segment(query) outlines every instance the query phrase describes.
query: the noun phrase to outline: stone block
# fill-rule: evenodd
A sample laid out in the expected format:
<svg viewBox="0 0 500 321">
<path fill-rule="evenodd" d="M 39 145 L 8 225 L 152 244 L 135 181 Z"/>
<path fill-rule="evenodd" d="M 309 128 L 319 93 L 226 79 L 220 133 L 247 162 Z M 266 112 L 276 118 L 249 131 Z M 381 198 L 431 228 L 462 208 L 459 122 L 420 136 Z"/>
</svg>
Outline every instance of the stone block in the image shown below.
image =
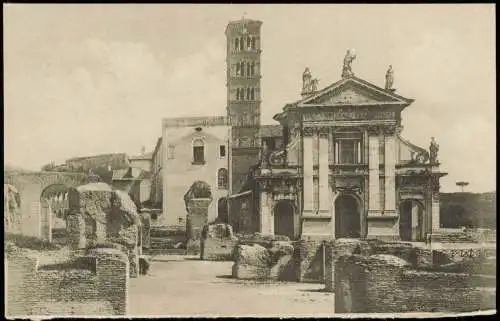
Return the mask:
<svg viewBox="0 0 500 321">
<path fill-rule="evenodd" d="M 235 252 L 235 264 L 247 265 L 261 267 L 269 267 L 270 263 L 270 252 L 264 247 L 257 244 L 253 245 L 237 245 Z"/>
<path fill-rule="evenodd" d="M 238 244 L 238 240 L 234 239 L 209 238 L 201 242 L 201 247 L 200 258 L 203 260 L 226 261 L 232 261 L 235 248 Z"/>
<path fill-rule="evenodd" d="M 234 263 L 232 267 L 232 274 L 233 278 L 245 280 L 268 280 L 270 277 L 270 268 L 267 266 L 258 266 L 238 263 Z"/>
</svg>

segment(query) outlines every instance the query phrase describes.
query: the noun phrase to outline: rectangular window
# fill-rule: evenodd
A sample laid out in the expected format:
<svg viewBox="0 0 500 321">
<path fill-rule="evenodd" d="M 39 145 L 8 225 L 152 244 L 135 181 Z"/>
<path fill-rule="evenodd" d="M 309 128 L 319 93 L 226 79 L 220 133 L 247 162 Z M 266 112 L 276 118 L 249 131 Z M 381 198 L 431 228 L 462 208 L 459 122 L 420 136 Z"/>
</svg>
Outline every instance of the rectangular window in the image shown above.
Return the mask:
<svg viewBox="0 0 500 321">
<path fill-rule="evenodd" d="M 360 140 L 352 139 L 341 139 L 335 143 L 335 157 L 336 163 L 341 164 L 361 164 L 361 144 Z"/>
<path fill-rule="evenodd" d="M 226 156 L 226 146 L 224 145 L 220 145 L 219 148 L 219 155 L 222 159 L 223 158 Z"/>
<path fill-rule="evenodd" d="M 174 151 L 175 147 L 173 145 L 169 145 L 168 147 L 167 156 L 168 159 L 174 159 Z"/>
<path fill-rule="evenodd" d="M 193 159 L 194 163 L 203 163 L 204 161 L 204 147 L 202 146 L 197 146 L 193 147 Z"/>
</svg>

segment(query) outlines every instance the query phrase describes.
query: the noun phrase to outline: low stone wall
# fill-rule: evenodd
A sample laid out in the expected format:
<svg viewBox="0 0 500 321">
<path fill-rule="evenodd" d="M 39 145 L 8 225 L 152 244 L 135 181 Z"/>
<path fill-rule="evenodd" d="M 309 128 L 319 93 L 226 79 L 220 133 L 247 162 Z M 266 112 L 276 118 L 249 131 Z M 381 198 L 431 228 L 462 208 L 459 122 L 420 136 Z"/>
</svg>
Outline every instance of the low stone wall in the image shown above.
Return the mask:
<svg viewBox="0 0 500 321">
<path fill-rule="evenodd" d="M 6 260 L 7 300 L 7 315 L 12 316 L 63 315 L 123 315 L 127 314 L 128 298 L 128 273 L 129 265 L 127 256 L 118 250 L 108 249 L 100 249 L 91 257 L 80 257 L 61 263 L 39 267 L 38 258 L 21 255 L 12 255 Z"/>
<path fill-rule="evenodd" d="M 496 243 L 496 230 L 488 229 L 468 229 L 460 231 L 452 231 L 444 229 L 436 233 L 431 234 L 431 242 L 452 243 Z"/>
<path fill-rule="evenodd" d="M 459 273 L 457 272 L 495 276 L 496 270 L 496 249 L 480 247 L 472 248 L 472 245 L 464 247 L 458 249 L 450 246 L 437 249 L 425 248 L 417 247 L 410 243 L 394 242 L 384 242 L 376 240 L 346 240 L 338 239 L 333 242 L 326 243 L 325 284 L 325 290 L 331 292 L 335 291 L 335 282 L 334 278 L 335 270 L 335 260 L 342 256 L 356 254 L 366 256 L 381 254 L 386 255 L 391 255 L 402 259 L 409 263 L 413 269 L 436 270 Z"/>
<path fill-rule="evenodd" d="M 335 313 L 393 313 L 416 312 L 467 312 L 490 309 L 495 309 L 496 302 L 495 297 L 496 292 L 495 288 L 483 288 L 476 286 L 478 281 L 469 274 L 419 270 L 412 268 L 410 263 L 400 258 L 390 255 L 377 254 L 372 256 L 350 255 L 341 257 L 336 261 L 335 276 Z"/>
</svg>

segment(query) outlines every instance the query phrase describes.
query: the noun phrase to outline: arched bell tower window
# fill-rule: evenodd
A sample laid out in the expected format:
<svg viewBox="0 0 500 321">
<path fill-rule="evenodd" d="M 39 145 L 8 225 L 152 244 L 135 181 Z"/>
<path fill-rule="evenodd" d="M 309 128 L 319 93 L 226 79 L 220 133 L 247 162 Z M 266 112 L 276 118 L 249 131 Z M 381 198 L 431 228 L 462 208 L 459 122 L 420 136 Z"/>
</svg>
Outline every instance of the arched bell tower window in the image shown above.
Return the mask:
<svg viewBox="0 0 500 321">
<path fill-rule="evenodd" d="M 252 49 L 256 49 L 256 38 L 254 37 L 252 37 L 252 42 L 251 47 Z"/>
<path fill-rule="evenodd" d="M 255 88 L 252 88 L 251 91 L 251 100 L 255 100 Z"/>
<path fill-rule="evenodd" d="M 205 144 L 203 140 L 201 139 L 195 139 L 193 142 L 193 164 L 204 164 L 205 162 Z"/>
<path fill-rule="evenodd" d="M 240 69 L 241 67 L 241 76 L 245 76 L 245 62 L 241 62 L 240 65 L 241 63 Z"/>
<path fill-rule="evenodd" d="M 235 51 L 238 51 L 239 47 L 239 38 L 236 38 L 234 43 L 235 45 L 234 47 Z"/>
<path fill-rule="evenodd" d="M 250 73 L 253 77 L 255 74 L 255 64 L 256 63 L 252 62 L 251 67 L 251 73 Z"/>
</svg>

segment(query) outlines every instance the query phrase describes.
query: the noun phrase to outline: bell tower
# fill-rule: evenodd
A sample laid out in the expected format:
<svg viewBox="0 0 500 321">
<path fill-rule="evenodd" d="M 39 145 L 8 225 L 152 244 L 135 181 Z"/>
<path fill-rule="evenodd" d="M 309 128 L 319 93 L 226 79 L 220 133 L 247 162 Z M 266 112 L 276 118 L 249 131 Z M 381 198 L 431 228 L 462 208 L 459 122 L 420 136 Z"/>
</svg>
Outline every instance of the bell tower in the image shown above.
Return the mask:
<svg viewBox="0 0 500 321">
<path fill-rule="evenodd" d="M 227 115 L 231 125 L 231 156 L 230 160 L 231 192 L 238 193 L 247 176 L 250 167 L 259 162 L 260 140 L 259 135 L 260 121 L 261 89 L 260 85 L 261 75 L 261 38 L 260 33 L 262 22 L 243 18 L 237 21 L 233 21 L 228 24 L 226 29 L 227 55 L 226 61 L 227 69 Z"/>
</svg>

